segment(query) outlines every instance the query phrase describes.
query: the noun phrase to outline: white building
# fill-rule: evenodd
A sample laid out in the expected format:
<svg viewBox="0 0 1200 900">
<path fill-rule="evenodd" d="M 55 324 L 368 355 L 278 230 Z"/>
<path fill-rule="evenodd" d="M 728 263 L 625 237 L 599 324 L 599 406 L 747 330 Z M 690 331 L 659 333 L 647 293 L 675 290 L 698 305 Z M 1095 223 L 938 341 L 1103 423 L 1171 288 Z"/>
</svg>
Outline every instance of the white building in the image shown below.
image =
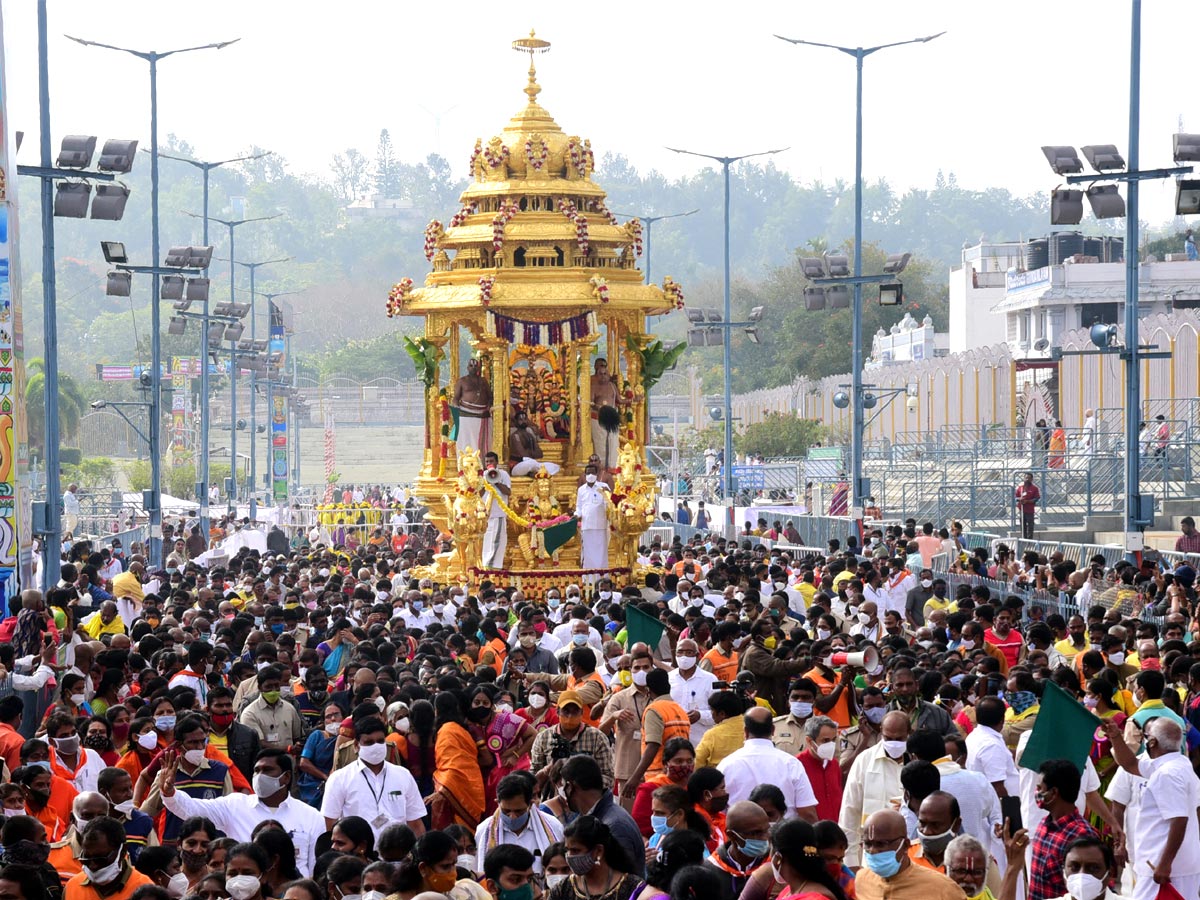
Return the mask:
<svg viewBox="0 0 1200 900">
<path fill-rule="evenodd" d="M 997 320 L 992 314 L 992 308 L 1005 297 L 1005 275 L 1010 268 L 1024 269 L 1024 244 L 1019 242 L 981 242 L 971 246 L 963 246 L 961 266 L 951 270 L 949 274 L 949 352 L 955 353 L 998 343 Z"/>
<path fill-rule="evenodd" d="M 948 352 L 948 335 L 936 333 L 930 316 L 926 316 L 922 322 L 917 322 L 908 312 L 901 321 L 892 325 L 889 331 L 880 328 L 873 337 L 871 356 L 863 366 L 868 369 L 897 364 L 921 361 L 939 356 L 945 356 Z"/>
</svg>

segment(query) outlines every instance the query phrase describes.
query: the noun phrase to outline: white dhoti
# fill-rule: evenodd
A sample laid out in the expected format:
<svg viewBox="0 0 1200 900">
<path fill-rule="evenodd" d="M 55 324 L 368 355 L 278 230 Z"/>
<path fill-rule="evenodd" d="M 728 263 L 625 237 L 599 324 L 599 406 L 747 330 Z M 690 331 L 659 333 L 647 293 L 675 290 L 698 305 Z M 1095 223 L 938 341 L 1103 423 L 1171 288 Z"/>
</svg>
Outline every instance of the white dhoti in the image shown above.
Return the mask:
<svg viewBox="0 0 1200 900">
<path fill-rule="evenodd" d="M 510 471 L 513 476 L 535 476 L 541 468 L 545 468 L 548 474 L 552 476 L 558 474 L 560 470 L 560 466 L 552 462 L 536 459 L 529 457 L 524 457 L 521 461 L 511 466 Z"/>
<path fill-rule="evenodd" d="M 489 438 L 489 429 L 490 417 L 477 415 L 458 406 L 457 436 L 455 442 L 456 450 L 460 451 L 467 448 L 472 448 L 482 452 L 486 451 Z"/>
<path fill-rule="evenodd" d="M 484 538 L 482 567 L 488 569 L 503 569 L 507 540 L 507 518 L 502 515 L 490 517 Z"/>
<path fill-rule="evenodd" d="M 619 430 L 609 431 L 602 426 L 595 417 L 590 420 L 593 451 L 600 459 L 602 471 L 616 470 L 619 451 Z"/>
<path fill-rule="evenodd" d="M 608 569 L 609 545 L 609 530 L 605 529 L 590 529 L 581 531 L 581 568 L 586 569 Z"/>
</svg>

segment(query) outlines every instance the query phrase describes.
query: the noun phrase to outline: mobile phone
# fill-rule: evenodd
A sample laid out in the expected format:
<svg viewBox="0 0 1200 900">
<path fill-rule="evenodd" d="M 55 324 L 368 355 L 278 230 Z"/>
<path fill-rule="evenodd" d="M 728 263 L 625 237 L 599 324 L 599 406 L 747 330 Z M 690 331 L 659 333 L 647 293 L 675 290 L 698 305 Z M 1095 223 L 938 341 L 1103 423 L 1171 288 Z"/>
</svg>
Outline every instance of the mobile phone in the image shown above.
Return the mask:
<svg viewBox="0 0 1200 900">
<path fill-rule="evenodd" d="M 1021 802 L 1020 797 L 1014 796 L 1007 796 L 1000 799 L 1002 821 L 1006 819 L 1009 821 L 1009 827 L 1010 835 L 1014 835 L 1023 827 L 1021 813 Z"/>
</svg>

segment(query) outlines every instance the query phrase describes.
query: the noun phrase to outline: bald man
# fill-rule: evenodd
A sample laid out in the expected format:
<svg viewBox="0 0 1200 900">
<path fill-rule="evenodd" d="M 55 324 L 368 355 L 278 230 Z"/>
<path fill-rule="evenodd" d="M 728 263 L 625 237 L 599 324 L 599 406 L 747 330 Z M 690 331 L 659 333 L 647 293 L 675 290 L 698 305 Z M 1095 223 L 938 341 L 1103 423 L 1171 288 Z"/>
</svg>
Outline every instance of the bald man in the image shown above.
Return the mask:
<svg viewBox="0 0 1200 900">
<path fill-rule="evenodd" d="M 839 824 L 847 836 L 849 844 L 845 859 L 846 865 L 856 869 L 860 864 L 860 845 L 863 825 L 872 814 L 881 810 L 892 809 L 904 793 L 900 783 L 900 771 L 905 759 L 906 745 L 910 730 L 910 719 L 908 713 L 894 709 L 885 715 L 880 727 L 881 741 L 861 753 L 855 760 L 846 776 Z"/>
<path fill-rule="evenodd" d="M 745 739 L 742 747 L 725 757 L 717 767 L 724 775 L 731 805 L 747 799 L 755 787 L 764 783 L 775 784 L 784 793 L 786 817 L 797 816 L 811 822 L 817 822 L 817 800 L 804 766 L 795 756 L 776 747 L 773 742 L 774 722 L 771 710 L 756 706 L 746 712 L 743 717 Z"/>
<path fill-rule="evenodd" d="M 963 900 L 963 890 L 945 875 L 931 868 L 914 864 L 908 853 L 907 825 L 902 815 L 894 809 L 876 811 L 866 819 L 862 832 L 863 867 L 858 870 L 855 880 L 856 900 L 935 900 Z"/>
<path fill-rule="evenodd" d="M 748 880 L 752 871 L 761 865 L 770 854 L 770 822 L 764 809 L 753 801 L 743 800 L 729 806 L 726 817 L 726 839 L 706 861 L 731 877 L 733 895 L 740 895 Z"/>
</svg>

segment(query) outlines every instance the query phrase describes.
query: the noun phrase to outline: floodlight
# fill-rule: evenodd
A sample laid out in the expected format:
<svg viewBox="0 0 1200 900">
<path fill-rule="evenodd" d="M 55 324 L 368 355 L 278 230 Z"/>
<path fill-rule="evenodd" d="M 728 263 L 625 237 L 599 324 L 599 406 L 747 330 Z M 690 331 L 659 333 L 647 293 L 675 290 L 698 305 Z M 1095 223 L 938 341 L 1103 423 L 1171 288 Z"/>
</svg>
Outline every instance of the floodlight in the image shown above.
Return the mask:
<svg viewBox="0 0 1200 900">
<path fill-rule="evenodd" d="M 1183 162 L 1200 161 L 1200 134 L 1175 134 L 1173 138 L 1173 155 L 1176 162 Z"/>
<path fill-rule="evenodd" d="M 132 273 L 115 271 L 107 273 L 106 296 L 129 297 L 131 292 Z"/>
<path fill-rule="evenodd" d="M 1090 145 L 1081 147 L 1081 151 L 1090 166 L 1097 172 L 1123 170 L 1127 165 L 1114 144 L 1105 145 Z"/>
<path fill-rule="evenodd" d="M 190 247 L 182 246 L 184 247 L 173 247 L 168 250 L 163 263 L 166 267 L 177 268 L 187 267 L 190 257 Z"/>
<path fill-rule="evenodd" d="M 182 312 L 187 311 L 190 307 L 191 301 L 187 299 L 182 299 L 176 301 L 173 305 L 174 310 Z"/>
<path fill-rule="evenodd" d="M 107 401 L 103 399 L 93 401 L 89 404 L 91 409 L 96 410 L 101 410 L 107 407 Z"/>
<path fill-rule="evenodd" d="M 1051 225 L 1076 225 L 1080 223 L 1083 214 L 1082 199 L 1083 192 L 1075 189 L 1058 188 L 1052 192 L 1051 215 Z"/>
<path fill-rule="evenodd" d="M 903 285 L 899 282 L 885 283 L 880 285 L 879 294 L 879 306 L 897 306 L 901 304 L 903 300 Z"/>
<path fill-rule="evenodd" d="M 837 391 L 832 398 L 832 402 L 835 407 L 840 409 L 844 409 L 848 407 L 850 402 L 850 396 L 844 391 Z"/>
<path fill-rule="evenodd" d="M 192 268 L 205 269 L 209 267 L 213 251 L 213 246 L 194 246 L 188 248 L 189 252 L 189 256 L 188 267 Z"/>
<path fill-rule="evenodd" d="M 723 410 L 719 407 L 714 406 L 709 409 L 710 418 L 716 421 L 720 421 L 723 417 Z"/>
<path fill-rule="evenodd" d="M 251 342 L 251 345 L 254 352 L 264 352 L 268 349 L 269 341 L 265 339 L 256 339 Z"/>
<path fill-rule="evenodd" d="M 850 289 L 845 285 L 833 285 L 826 288 L 825 295 L 827 305 L 830 309 L 849 308 L 851 301 L 851 296 Z"/>
<path fill-rule="evenodd" d="M 96 194 L 91 207 L 91 219 L 96 220 L 118 221 L 122 219 L 131 190 L 124 184 L 110 183 L 96 185 Z"/>
<path fill-rule="evenodd" d="M 245 419 L 239 418 L 236 423 L 237 430 L 245 430 L 247 424 Z"/>
<path fill-rule="evenodd" d="M 181 317 L 171 317 L 168 326 L 168 334 L 175 335 L 183 335 L 186 330 L 187 320 Z"/>
<path fill-rule="evenodd" d="M 250 353 L 253 348 L 253 341 L 250 339 L 245 339 L 243 340 L 239 340 L 236 349 L 241 352 Z"/>
<path fill-rule="evenodd" d="M 754 327 L 745 328 L 745 333 L 752 344 L 761 344 L 762 342 L 759 333 L 758 328 Z"/>
<path fill-rule="evenodd" d="M 689 345 L 693 347 L 702 347 L 707 345 L 707 331 L 702 328 L 697 329 L 689 329 L 687 332 L 687 341 Z"/>
<path fill-rule="evenodd" d="M 723 346 L 724 342 L 724 337 L 725 329 L 709 327 L 707 330 L 707 343 L 711 346 Z"/>
<path fill-rule="evenodd" d="M 228 341 L 238 341 L 244 331 L 244 325 L 239 322 L 230 324 L 225 328 L 224 335 L 224 339 Z"/>
<path fill-rule="evenodd" d="M 1176 183 L 1176 214 L 1181 215 L 1193 215 L 1200 214 L 1200 180 L 1188 179 L 1178 179 Z"/>
<path fill-rule="evenodd" d="M 825 266 L 830 278 L 848 277 L 850 273 L 849 262 L 849 257 L 844 254 L 836 254 L 824 253 Z"/>
<path fill-rule="evenodd" d="M 803 293 L 804 297 L 804 303 L 806 311 L 818 311 L 826 309 L 826 292 L 824 288 L 820 287 L 810 287 L 804 289 Z"/>
<path fill-rule="evenodd" d="M 54 202 L 53 215 L 57 217 L 86 218 L 91 191 L 91 185 L 84 182 L 64 182 L 58 184 Z"/>
<path fill-rule="evenodd" d="M 177 275 L 165 275 L 161 277 L 160 299 L 165 300 L 176 301 L 182 299 L 184 288 L 184 277 Z"/>
<path fill-rule="evenodd" d="M 188 302 L 205 302 L 209 299 L 210 282 L 209 278 L 187 278 L 186 295 Z"/>
<path fill-rule="evenodd" d="M 799 260 L 802 273 L 807 279 L 817 279 L 827 277 L 822 259 L 815 257 L 803 257 Z"/>
<path fill-rule="evenodd" d="M 213 314 L 219 316 L 228 316 L 232 317 L 233 313 L 233 303 L 223 301 L 215 304 L 212 311 Z"/>
<path fill-rule="evenodd" d="M 1117 328 L 1116 324 L 1106 324 L 1097 322 L 1089 328 L 1089 336 L 1093 344 L 1099 348 L 1106 349 L 1114 345 L 1117 335 Z"/>
<path fill-rule="evenodd" d="M 1033 343 L 1033 350 L 1037 352 L 1044 352 L 1050 345 L 1048 338 L 1042 337 Z"/>
<path fill-rule="evenodd" d="M 1042 151 L 1046 157 L 1053 171 L 1057 174 L 1064 175 L 1082 172 L 1083 166 L 1074 147 L 1070 146 L 1042 146 Z"/>
<path fill-rule="evenodd" d="M 1114 184 L 1091 186 L 1086 192 L 1088 200 L 1096 217 L 1101 219 L 1125 217 L 1126 207 L 1124 199 L 1119 192 L 1118 186 Z"/>
<path fill-rule="evenodd" d="M 83 169 L 88 167 L 94 153 L 97 140 L 96 136 L 68 135 L 62 139 L 60 152 L 55 163 L 58 168 Z"/>
<path fill-rule="evenodd" d="M 106 262 L 113 264 L 126 264 L 128 260 L 124 244 L 122 242 L 110 241 L 101 241 L 101 248 Z"/>
<path fill-rule="evenodd" d="M 249 313 L 251 304 L 247 302 L 233 302 L 231 305 L 231 316 L 238 318 L 243 318 Z"/>
<path fill-rule="evenodd" d="M 902 253 L 889 255 L 883 267 L 883 274 L 899 275 L 907 266 L 911 258 L 911 253 L 906 252 Z"/>
<path fill-rule="evenodd" d="M 864 392 L 862 396 L 862 404 L 864 409 L 873 409 L 878 403 L 878 397 L 874 394 L 870 392 Z"/>
<path fill-rule="evenodd" d="M 919 400 L 917 395 L 910 395 L 906 401 L 906 407 L 910 413 L 915 413 L 919 407 Z"/>
<path fill-rule="evenodd" d="M 225 328 L 224 322 L 211 322 L 208 327 L 208 339 L 210 343 L 218 343 L 222 341 Z"/>
<path fill-rule="evenodd" d="M 719 323 L 723 321 L 722 313 L 714 309 L 709 310 L 705 310 L 709 322 L 714 323 Z"/>
<path fill-rule="evenodd" d="M 701 323 L 705 321 L 704 310 L 689 307 L 685 308 L 686 319 L 691 323 Z"/>
<path fill-rule="evenodd" d="M 134 163 L 138 140 L 108 139 L 104 145 L 97 166 L 102 171 L 124 174 L 130 172 Z"/>
<path fill-rule="evenodd" d="M 761 320 L 765 312 L 765 306 L 754 306 L 749 315 L 749 321 L 753 322 L 757 322 Z"/>
</svg>

